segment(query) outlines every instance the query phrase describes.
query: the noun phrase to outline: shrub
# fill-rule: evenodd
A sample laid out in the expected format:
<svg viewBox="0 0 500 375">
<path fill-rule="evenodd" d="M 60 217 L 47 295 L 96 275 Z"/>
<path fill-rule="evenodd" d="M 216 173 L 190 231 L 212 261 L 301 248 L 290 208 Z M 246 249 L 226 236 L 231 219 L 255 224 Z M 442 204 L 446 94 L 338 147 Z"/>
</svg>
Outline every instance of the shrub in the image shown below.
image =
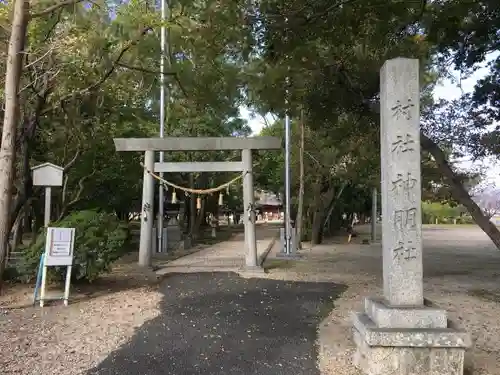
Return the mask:
<svg viewBox="0 0 500 375">
<path fill-rule="evenodd" d="M 475 224 L 475 222 L 471 216 L 467 215 L 464 215 L 457 218 L 457 223 L 460 224 Z"/>
<path fill-rule="evenodd" d="M 108 213 L 87 210 L 74 212 L 58 222 L 51 224 L 55 227 L 75 228 L 75 241 L 72 277 L 73 281 L 85 280 L 90 282 L 96 279 L 100 274 L 110 271 L 112 263 L 121 257 L 125 252 L 130 238 L 127 224 L 118 220 L 116 216 Z M 41 231 L 33 244 L 24 250 L 20 273 L 23 274 L 23 279 L 32 280 L 36 275 L 40 257 L 45 248 L 45 231 Z M 48 277 L 53 281 L 60 281 L 65 279 L 66 267 L 49 267 Z"/>
</svg>

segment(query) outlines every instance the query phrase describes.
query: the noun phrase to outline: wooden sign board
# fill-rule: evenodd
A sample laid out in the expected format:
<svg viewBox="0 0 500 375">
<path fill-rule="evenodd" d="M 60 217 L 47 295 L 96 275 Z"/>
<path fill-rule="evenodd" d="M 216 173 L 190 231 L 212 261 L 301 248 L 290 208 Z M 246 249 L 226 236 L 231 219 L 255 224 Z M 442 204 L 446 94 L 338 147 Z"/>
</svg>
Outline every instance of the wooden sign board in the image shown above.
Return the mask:
<svg viewBox="0 0 500 375">
<path fill-rule="evenodd" d="M 71 266 L 73 262 L 73 256 L 75 232 L 75 228 L 57 228 L 49 227 L 47 230 L 45 253 L 45 258 L 44 262 L 45 266 Z"/>
<path fill-rule="evenodd" d="M 63 168 L 59 166 L 55 165 L 51 163 L 45 163 L 40 165 L 39 165 L 32 168 L 33 178 L 33 186 L 63 186 Z"/>
</svg>

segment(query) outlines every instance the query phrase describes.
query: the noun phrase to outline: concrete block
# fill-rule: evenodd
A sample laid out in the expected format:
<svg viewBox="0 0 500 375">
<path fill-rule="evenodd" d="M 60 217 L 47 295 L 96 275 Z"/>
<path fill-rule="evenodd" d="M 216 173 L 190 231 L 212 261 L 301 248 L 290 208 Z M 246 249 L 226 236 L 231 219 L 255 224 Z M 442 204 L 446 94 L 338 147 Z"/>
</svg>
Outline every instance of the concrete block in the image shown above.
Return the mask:
<svg viewBox="0 0 500 375">
<path fill-rule="evenodd" d="M 471 344 L 466 333 L 452 329 L 413 329 L 409 330 L 385 329 L 376 329 L 365 314 L 356 314 L 354 318 L 353 334 L 357 349 L 354 358 L 354 363 L 365 375 L 388 375 L 392 374 L 405 375 L 462 375 L 464 370 L 464 362 L 465 350 Z"/>
<path fill-rule="evenodd" d="M 446 310 L 427 306 L 426 305 L 414 307 L 395 307 L 389 306 L 385 300 L 370 297 L 365 299 L 365 312 L 376 325 L 378 328 L 447 328 L 448 323 Z"/>
</svg>

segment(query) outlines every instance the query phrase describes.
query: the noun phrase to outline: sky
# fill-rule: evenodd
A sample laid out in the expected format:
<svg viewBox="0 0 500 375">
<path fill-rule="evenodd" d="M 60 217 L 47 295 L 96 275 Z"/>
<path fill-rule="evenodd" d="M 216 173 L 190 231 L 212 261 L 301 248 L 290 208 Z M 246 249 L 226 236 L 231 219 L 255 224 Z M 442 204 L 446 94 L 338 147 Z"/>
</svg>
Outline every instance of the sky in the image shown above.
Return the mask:
<svg viewBox="0 0 500 375">
<path fill-rule="evenodd" d="M 472 92 L 477 81 L 485 76 L 488 72 L 487 63 L 492 60 L 498 57 L 498 53 L 489 56 L 487 60 L 480 69 L 478 69 L 469 79 L 461 81 L 460 86 L 450 80 L 443 81 L 434 91 L 435 97 L 449 100 L 456 99 L 460 97 L 462 93 Z M 464 160 L 460 165 L 461 168 L 468 169 L 481 166 L 485 169 L 485 175 L 486 173 L 484 184 L 492 184 L 500 188 L 500 163 L 493 158 L 489 158 L 474 163 L 470 160 Z M 455 77 L 459 78 L 458 72 L 455 72 Z"/>
<path fill-rule="evenodd" d="M 461 81 L 459 86 L 459 73 L 455 72 L 455 80 L 444 80 L 435 88 L 434 93 L 435 99 L 440 98 L 448 100 L 458 99 L 464 93 L 471 92 L 475 86 L 476 82 L 487 74 L 488 70 L 486 64 L 476 71 L 470 78 Z M 473 163 L 470 159 L 466 158 L 459 163 L 460 168 L 471 169 L 482 166 L 485 170 L 485 179 L 484 183 L 489 183 L 500 187 L 500 164 L 495 160 L 491 159 L 479 161 Z M 257 135 L 265 125 L 265 121 L 262 116 L 253 114 L 248 108 L 241 107 L 240 112 L 241 116 L 247 120 L 255 135 Z M 498 54 L 490 55 L 489 61 L 498 56 Z M 267 121 L 271 120 L 269 117 Z"/>
</svg>

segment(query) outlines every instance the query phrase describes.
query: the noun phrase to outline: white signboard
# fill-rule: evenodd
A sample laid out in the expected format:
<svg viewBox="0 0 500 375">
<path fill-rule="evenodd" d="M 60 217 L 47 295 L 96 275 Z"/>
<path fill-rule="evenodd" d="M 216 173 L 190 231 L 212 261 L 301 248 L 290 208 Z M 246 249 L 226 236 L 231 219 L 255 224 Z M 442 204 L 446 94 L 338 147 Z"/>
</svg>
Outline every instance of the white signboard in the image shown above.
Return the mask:
<svg viewBox="0 0 500 375">
<path fill-rule="evenodd" d="M 51 163 L 46 163 L 39 165 L 32 168 L 33 178 L 33 186 L 63 186 L 63 174 L 64 170 L 62 167 L 55 165 Z"/>
<path fill-rule="evenodd" d="M 48 227 L 47 231 L 44 266 L 71 266 L 73 262 L 73 256 L 75 232 L 75 228 L 60 228 Z"/>
</svg>

